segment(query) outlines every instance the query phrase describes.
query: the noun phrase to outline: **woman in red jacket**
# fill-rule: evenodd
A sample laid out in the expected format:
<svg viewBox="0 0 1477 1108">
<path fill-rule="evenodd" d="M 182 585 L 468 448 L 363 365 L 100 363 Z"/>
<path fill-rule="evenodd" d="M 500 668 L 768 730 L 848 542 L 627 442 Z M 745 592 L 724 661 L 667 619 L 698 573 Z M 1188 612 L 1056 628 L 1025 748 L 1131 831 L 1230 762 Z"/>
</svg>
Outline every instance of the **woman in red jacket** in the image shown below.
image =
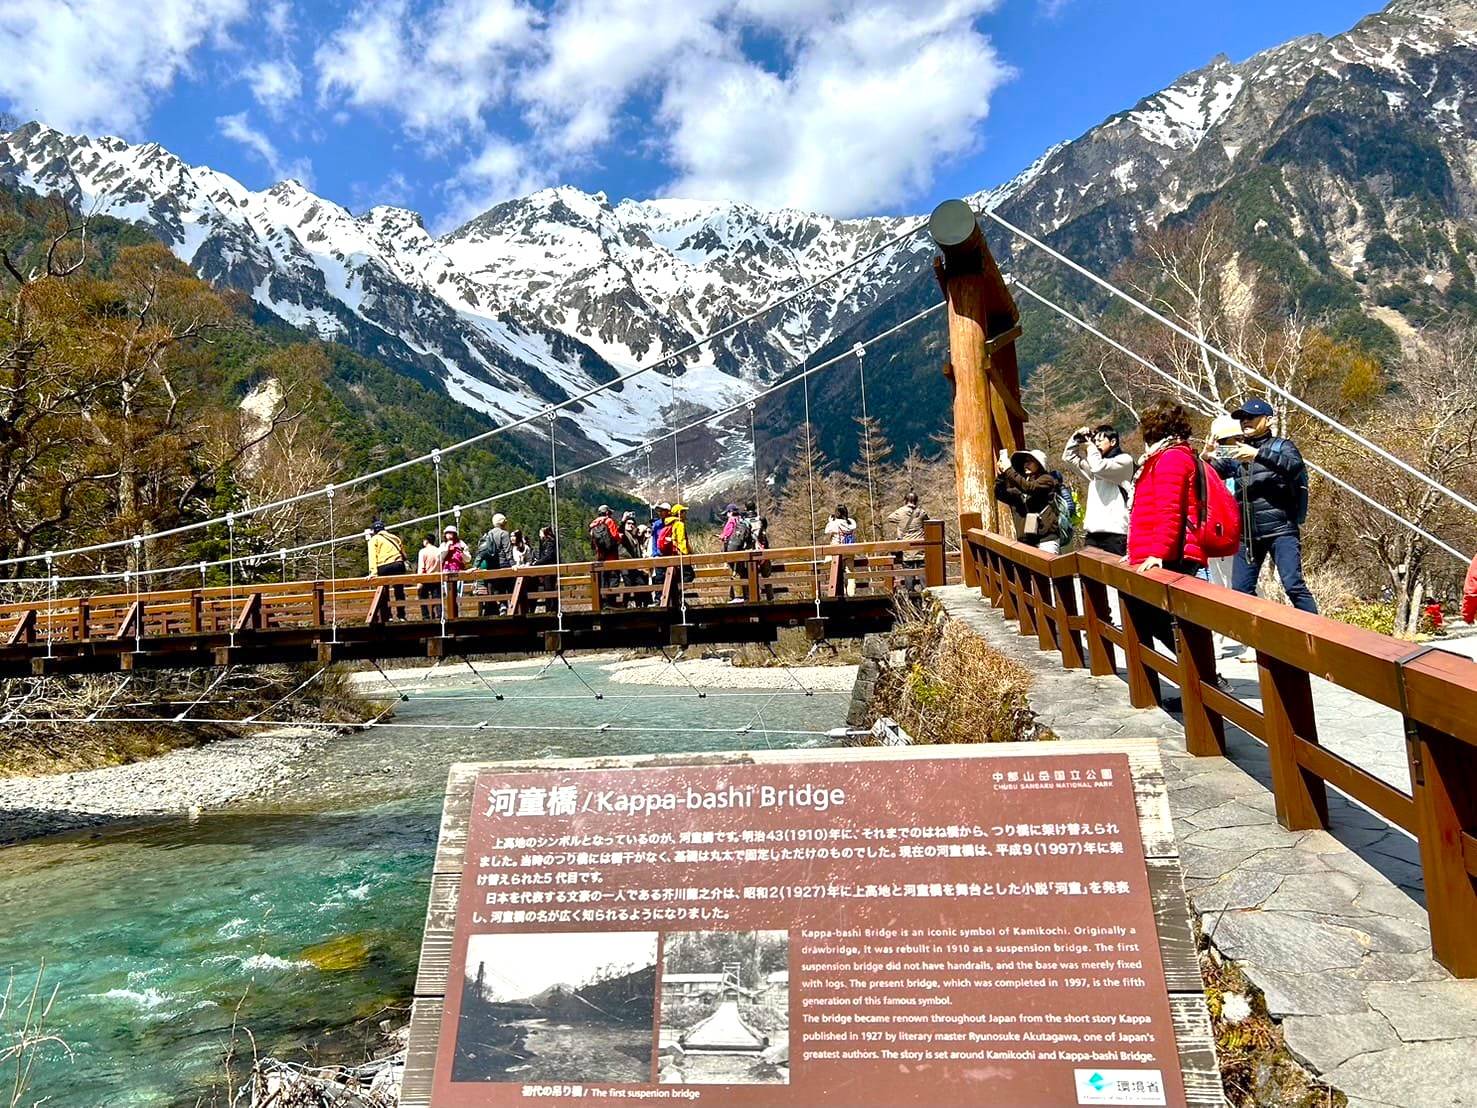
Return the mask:
<svg viewBox="0 0 1477 1108">
<path fill-rule="evenodd" d="M 1161 400 L 1143 413 L 1139 427 L 1148 451 L 1135 484 L 1128 539 L 1128 561 L 1142 571 L 1160 567 L 1192 575 L 1204 570 L 1208 562 L 1190 521 L 1202 512 L 1196 492 L 1196 455 L 1189 441 L 1194 435 L 1189 416 L 1183 405 Z"/>
</svg>

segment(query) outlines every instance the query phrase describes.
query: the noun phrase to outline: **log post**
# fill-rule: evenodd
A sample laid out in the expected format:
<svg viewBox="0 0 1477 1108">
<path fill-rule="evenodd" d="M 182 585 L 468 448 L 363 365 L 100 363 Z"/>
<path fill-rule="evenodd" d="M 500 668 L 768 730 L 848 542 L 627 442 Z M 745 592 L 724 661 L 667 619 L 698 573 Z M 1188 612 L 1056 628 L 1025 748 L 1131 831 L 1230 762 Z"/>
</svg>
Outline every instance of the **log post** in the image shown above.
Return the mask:
<svg viewBox="0 0 1477 1108">
<path fill-rule="evenodd" d="M 929 587 L 943 586 L 946 582 L 947 573 L 944 522 L 940 520 L 927 520 L 923 524 L 926 545 L 924 553 L 924 584 Z"/>
<path fill-rule="evenodd" d="M 962 512 L 959 517 L 962 557 L 961 555 L 963 581 L 966 586 L 972 589 L 979 589 L 981 585 L 981 572 L 979 564 L 976 560 L 973 548 L 966 537 L 970 529 L 983 529 L 984 525 L 982 512 Z"/>
<path fill-rule="evenodd" d="M 953 421 L 955 437 L 956 485 L 961 512 L 980 511 L 997 534 L 1014 537 L 1010 511 L 997 505 L 993 494 L 998 451 L 1013 452 L 1023 448 L 1026 416 L 1021 403 L 1015 339 L 1019 334 L 1019 314 L 972 209 L 961 199 L 941 203 L 930 216 L 930 232 L 941 253 L 934 266 L 947 303 L 950 361 L 946 371 L 954 387 Z"/>
</svg>

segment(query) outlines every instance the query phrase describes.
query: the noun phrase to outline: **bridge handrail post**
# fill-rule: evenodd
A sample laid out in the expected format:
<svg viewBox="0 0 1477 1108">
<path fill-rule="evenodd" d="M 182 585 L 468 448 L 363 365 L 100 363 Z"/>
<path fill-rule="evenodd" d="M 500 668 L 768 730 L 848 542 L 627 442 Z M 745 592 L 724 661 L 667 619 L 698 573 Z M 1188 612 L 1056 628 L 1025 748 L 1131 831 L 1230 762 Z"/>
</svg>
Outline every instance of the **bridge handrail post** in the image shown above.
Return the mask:
<svg viewBox="0 0 1477 1108">
<path fill-rule="evenodd" d="M 1111 613 L 1107 585 L 1082 570 L 1088 560 L 1079 557 L 1079 577 L 1082 586 L 1089 668 L 1093 676 L 1108 676 L 1116 674 L 1117 668 L 1113 645 L 1106 632 L 1107 627 L 1112 626 Z"/>
<path fill-rule="evenodd" d="M 1180 669 L 1180 687 L 1187 753 L 1197 756 L 1222 756 L 1226 753 L 1224 719 L 1207 706 L 1202 691 L 1205 683 L 1214 684 L 1217 678 L 1214 642 L 1210 631 L 1180 616 L 1174 618 L 1176 652 Z"/>
<path fill-rule="evenodd" d="M 926 587 L 940 587 L 946 583 L 945 529 L 944 520 L 926 520 L 923 524 L 925 548 L 924 553 L 924 579 Z"/>
<path fill-rule="evenodd" d="M 1075 554 L 1059 555 L 1058 564 L 1059 568 L 1069 568 L 1071 572 L 1064 574 L 1059 572 L 1053 575 L 1052 585 L 1055 591 L 1059 649 L 1062 654 L 1064 669 L 1082 669 L 1085 663 L 1082 632 L 1072 625 L 1079 616 L 1077 592 L 1078 562 Z M 1065 567 L 1060 566 L 1063 559 L 1069 559 Z"/>
<path fill-rule="evenodd" d="M 1324 828 L 1328 822 L 1326 787 L 1321 777 L 1299 765 L 1296 740 L 1316 741 L 1316 722 L 1309 673 L 1260 651 L 1257 656 L 1258 676 L 1276 812 L 1279 823 L 1290 831 Z"/>
<path fill-rule="evenodd" d="M 971 530 L 983 530 L 983 515 L 979 512 L 964 512 L 959 515 L 959 531 L 961 538 L 961 568 L 964 584 L 971 589 L 978 589 L 983 587 L 977 549 L 968 537 Z"/>
<path fill-rule="evenodd" d="M 1137 709 L 1160 706 L 1160 691 L 1158 675 L 1144 660 L 1145 652 L 1152 647 L 1144 612 L 1139 606 L 1152 607 L 1120 591 L 1119 597 L 1124 641 L 1125 667 L 1129 689 L 1130 704 Z"/>
</svg>

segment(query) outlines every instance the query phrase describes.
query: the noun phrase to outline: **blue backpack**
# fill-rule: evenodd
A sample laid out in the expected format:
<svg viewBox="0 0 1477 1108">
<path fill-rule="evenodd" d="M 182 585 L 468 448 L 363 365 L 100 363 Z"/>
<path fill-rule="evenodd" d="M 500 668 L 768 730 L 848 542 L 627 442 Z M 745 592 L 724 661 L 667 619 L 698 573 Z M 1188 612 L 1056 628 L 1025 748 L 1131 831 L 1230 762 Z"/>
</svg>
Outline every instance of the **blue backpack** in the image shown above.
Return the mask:
<svg viewBox="0 0 1477 1108">
<path fill-rule="evenodd" d="M 1078 506 L 1075 493 L 1059 472 L 1052 471 L 1052 475 L 1057 481 L 1055 500 L 1058 513 L 1057 528 L 1060 548 L 1064 551 L 1071 542 L 1075 533 L 1075 521 L 1077 516 Z"/>
</svg>

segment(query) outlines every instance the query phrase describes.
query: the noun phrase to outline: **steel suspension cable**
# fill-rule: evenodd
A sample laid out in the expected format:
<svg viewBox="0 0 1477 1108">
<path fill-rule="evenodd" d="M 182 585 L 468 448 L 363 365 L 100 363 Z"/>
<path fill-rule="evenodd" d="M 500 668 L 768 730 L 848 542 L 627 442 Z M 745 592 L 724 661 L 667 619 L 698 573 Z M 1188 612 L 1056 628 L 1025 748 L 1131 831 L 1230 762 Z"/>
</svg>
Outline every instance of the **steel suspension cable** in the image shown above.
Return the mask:
<svg viewBox="0 0 1477 1108">
<path fill-rule="evenodd" d="M 797 291 L 772 301 L 686 344 L 662 359 L 589 387 L 551 406 L 438 449 L 444 454 L 467 448 L 492 438 L 535 423 L 546 415 L 581 405 L 591 397 L 623 386 L 626 382 L 660 367 L 671 359 L 681 359 L 812 292 L 848 272 L 861 266 L 917 234 L 927 226 L 927 220 L 922 220 L 885 240 L 877 246 L 815 279 Z M 351 488 L 429 461 L 432 456 L 428 453 L 341 481 L 337 488 Z M 322 494 L 320 489 L 241 509 L 236 514 L 244 517 L 313 499 Z M 68 548 L 54 552 L 59 557 L 101 552 L 126 546 L 129 540 L 125 539 Z M 221 524 L 225 517 L 215 517 L 153 533 L 155 538 L 168 538 Z M 22 555 L 0 559 L 0 566 L 24 564 L 41 560 L 42 555 Z"/>
<path fill-rule="evenodd" d="M 1477 514 L 1477 504 L 1442 484 L 1430 476 L 1294 394 L 1244 363 L 1228 354 L 1113 284 L 992 211 L 986 208 L 983 214 L 1007 230 L 1056 259 L 1116 297 L 1190 341 L 1207 353 L 1238 370 L 1314 418 L 1358 444 L 1405 473 L 1471 511 Z"/>
<path fill-rule="evenodd" d="M 862 415 L 862 426 L 864 439 L 865 465 L 868 487 L 868 494 L 871 529 L 873 541 L 877 541 L 880 531 L 877 521 L 877 516 L 873 459 L 868 411 L 865 365 L 866 347 L 858 342 L 853 349 L 858 361 L 858 369 Z"/>
<path fill-rule="evenodd" d="M 1214 414 L 1219 410 L 1215 402 L 1075 314 L 1012 276 L 1008 280 L 1013 286 L 1179 389 L 1191 399 L 1200 402 L 1199 406 L 1207 414 Z M 1304 457 L 1305 465 L 1332 483 L 1434 545 L 1449 553 L 1464 564 L 1469 564 L 1471 559 L 1460 551 L 1311 460 Z"/>
</svg>

